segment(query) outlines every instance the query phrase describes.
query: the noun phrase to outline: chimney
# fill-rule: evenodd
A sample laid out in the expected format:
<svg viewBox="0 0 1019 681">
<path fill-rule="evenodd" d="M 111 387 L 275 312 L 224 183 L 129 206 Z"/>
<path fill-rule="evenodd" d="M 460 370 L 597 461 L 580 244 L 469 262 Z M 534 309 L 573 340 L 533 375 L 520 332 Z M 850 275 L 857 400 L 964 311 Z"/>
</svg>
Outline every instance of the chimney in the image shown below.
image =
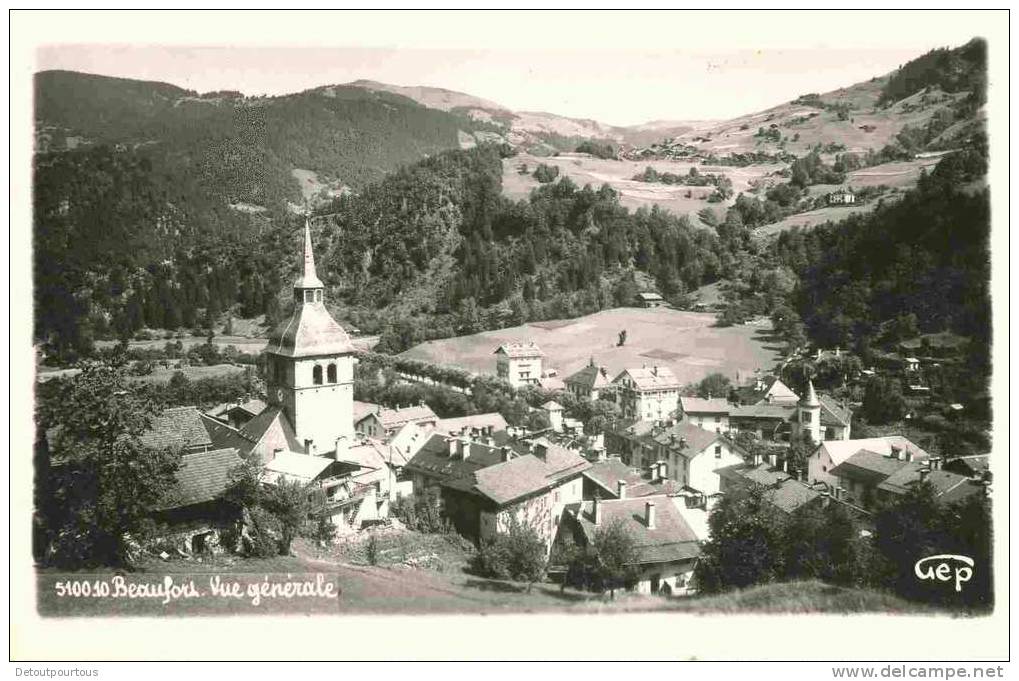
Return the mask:
<svg viewBox="0 0 1019 681">
<path fill-rule="evenodd" d="M 655 504 L 652 500 L 645 503 L 645 515 L 646 527 L 649 529 L 655 529 Z"/>
<path fill-rule="evenodd" d="M 827 508 L 830 503 L 830 495 L 828 491 L 825 491 L 820 494 L 821 500 L 821 504 L 822 508 Z"/>
<path fill-rule="evenodd" d="M 624 480 L 619 480 L 617 483 L 617 495 L 619 499 L 626 499 L 627 484 Z"/>
<path fill-rule="evenodd" d="M 762 455 L 759 453 L 754 453 L 753 456 L 753 466 L 757 467 L 761 465 L 762 461 Z"/>
<path fill-rule="evenodd" d="M 315 447 L 313 439 L 305 439 L 304 444 L 305 449 L 305 453 L 309 455 L 313 455 L 315 451 Z"/>
<path fill-rule="evenodd" d="M 928 460 L 930 461 L 930 466 L 932 470 L 941 470 L 942 466 L 942 461 L 941 457 L 932 457 Z"/>
<path fill-rule="evenodd" d="M 657 365 L 653 365 L 651 373 L 653 374 L 651 375 L 657 376 L 658 374 L 658 369 Z"/>
<path fill-rule="evenodd" d="M 345 460 L 349 452 L 349 440 L 344 436 L 338 436 L 335 442 L 335 448 L 333 458 L 337 461 Z"/>
<path fill-rule="evenodd" d="M 511 450 L 510 446 L 505 446 L 500 447 L 501 455 L 501 462 L 507 462 L 512 458 Z"/>
<path fill-rule="evenodd" d="M 470 455 L 470 441 L 465 437 L 461 437 L 458 441 L 458 452 L 462 460 L 467 460 Z"/>
<path fill-rule="evenodd" d="M 777 454 L 772 453 L 768 455 L 768 458 L 770 467 L 774 469 L 777 468 Z"/>
<path fill-rule="evenodd" d="M 535 443 L 533 448 L 533 452 L 535 456 L 544 461 L 547 455 L 547 445 L 544 443 Z"/>
<path fill-rule="evenodd" d="M 595 526 L 600 526 L 602 519 L 602 511 L 600 502 L 597 496 L 592 500 L 592 512 Z"/>
<path fill-rule="evenodd" d="M 766 397 L 766 403 L 770 405 L 771 404 L 772 404 L 773 399 L 773 395 L 769 394 Z"/>
<path fill-rule="evenodd" d="M 661 481 L 667 479 L 667 465 L 668 465 L 666 461 L 659 461 L 657 465 L 658 465 L 658 476 Z"/>
<path fill-rule="evenodd" d="M 273 460 L 278 455 L 284 451 L 284 448 L 280 447 L 278 447 L 273 450 Z"/>
<path fill-rule="evenodd" d="M 900 448 L 896 445 L 891 445 L 888 456 L 889 458 L 896 459 L 900 458 L 900 453 L 901 455 Z"/>
<path fill-rule="evenodd" d="M 922 484 L 926 480 L 932 470 L 928 466 L 924 466 L 919 469 L 919 480 Z"/>
<path fill-rule="evenodd" d="M 783 472 L 788 474 L 788 459 L 784 457 L 782 464 L 782 468 Z"/>
<path fill-rule="evenodd" d="M 448 445 L 448 454 L 450 458 L 456 457 L 457 452 L 457 447 L 458 447 L 456 438 L 451 436 L 447 441 Z"/>
</svg>

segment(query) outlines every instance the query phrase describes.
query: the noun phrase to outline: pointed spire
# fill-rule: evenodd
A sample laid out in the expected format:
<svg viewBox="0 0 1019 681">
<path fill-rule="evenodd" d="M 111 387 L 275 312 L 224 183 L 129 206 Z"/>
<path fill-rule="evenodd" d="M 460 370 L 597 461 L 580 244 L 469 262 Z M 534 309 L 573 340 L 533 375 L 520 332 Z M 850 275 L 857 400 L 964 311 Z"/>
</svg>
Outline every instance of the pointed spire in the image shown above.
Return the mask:
<svg viewBox="0 0 1019 681">
<path fill-rule="evenodd" d="M 811 379 L 808 379 L 807 393 L 801 402 L 802 405 L 808 407 L 814 407 L 821 406 L 817 396 Z"/>
<path fill-rule="evenodd" d="M 306 218 L 304 234 L 303 263 L 303 271 L 302 275 L 295 283 L 295 289 L 309 289 L 324 288 L 323 284 L 317 275 L 310 231 L 310 221 Z"/>
</svg>

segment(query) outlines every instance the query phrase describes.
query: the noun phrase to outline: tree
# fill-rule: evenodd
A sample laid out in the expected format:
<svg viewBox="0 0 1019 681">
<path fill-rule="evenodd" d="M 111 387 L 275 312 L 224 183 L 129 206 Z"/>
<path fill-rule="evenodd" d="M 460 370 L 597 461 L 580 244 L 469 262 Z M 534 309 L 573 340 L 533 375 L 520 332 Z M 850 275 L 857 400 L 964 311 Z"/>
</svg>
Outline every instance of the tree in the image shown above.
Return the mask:
<svg viewBox="0 0 1019 681">
<path fill-rule="evenodd" d="M 505 532 L 498 533 L 494 539 L 482 545 L 479 551 L 479 561 L 483 572 L 497 578 L 526 582 L 529 593 L 534 583 L 544 579 L 547 569 L 547 554 L 545 542 L 531 525 L 522 522 L 515 516 L 511 516 Z"/>
<path fill-rule="evenodd" d="M 142 540 L 152 529 L 150 516 L 175 485 L 175 473 L 179 465 L 180 453 L 169 449 L 151 449 L 142 445 L 140 437 L 150 426 L 150 420 L 157 412 L 155 405 L 131 389 L 121 368 L 101 363 L 87 363 L 80 374 L 72 378 L 46 383 L 39 396 L 38 420 L 53 436 L 50 455 L 62 464 L 53 468 L 49 482 L 49 494 L 42 511 L 48 538 L 47 562 L 73 568 L 96 564 L 123 565 L 130 563 L 128 547 L 131 539 Z"/>
<path fill-rule="evenodd" d="M 704 546 L 695 573 L 698 586 L 704 592 L 715 592 L 767 583 L 781 578 L 784 573 L 784 556 L 783 543 L 785 519 L 767 500 L 767 488 L 756 484 L 750 484 L 724 495 L 716 504 L 709 515 L 710 539 Z"/>
<path fill-rule="evenodd" d="M 616 589 L 626 587 L 636 579 L 637 551 L 635 541 L 627 529 L 622 519 L 616 519 L 597 529 L 590 547 L 596 560 L 596 578 L 602 589 L 608 589 L 614 599 Z"/>
<path fill-rule="evenodd" d="M 897 379 L 879 376 L 873 376 L 867 381 L 862 406 L 862 412 L 869 424 L 884 424 L 900 420 L 906 412 L 906 403 L 901 391 L 901 385 Z"/>
<path fill-rule="evenodd" d="M 714 397 L 727 397 L 732 386 L 731 381 L 728 377 L 720 373 L 712 373 L 702 379 L 698 385 L 698 395 L 703 398 Z"/>
<path fill-rule="evenodd" d="M 262 507 L 278 519 L 281 525 L 281 535 L 279 549 L 281 555 L 289 555 L 292 541 L 298 534 L 308 518 L 310 507 L 309 495 L 305 484 L 297 480 L 292 481 L 281 478 L 274 484 L 266 487 L 261 502 Z"/>
<path fill-rule="evenodd" d="M 526 420 L 527 428 L 531 431 L 541 431 L 551 428 L 552 425 L 548 415 L 545 411 L 540 409 L 538 410 L 534 410 L 529 413 Z"/>
</svg>

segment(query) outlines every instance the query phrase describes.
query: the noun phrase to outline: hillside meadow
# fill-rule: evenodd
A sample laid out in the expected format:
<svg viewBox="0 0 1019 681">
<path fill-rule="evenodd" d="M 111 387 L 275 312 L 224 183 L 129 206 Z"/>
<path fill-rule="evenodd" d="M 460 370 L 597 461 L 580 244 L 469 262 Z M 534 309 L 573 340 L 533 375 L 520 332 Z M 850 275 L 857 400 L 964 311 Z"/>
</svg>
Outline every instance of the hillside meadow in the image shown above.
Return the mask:
<svg viewBox="0 0 1019 681">
<path fill-rule="evenodd" d="M 710 373 L 720 372 L 734 379 L 752 374 L 756 368 L 770 369 L 779 357 L 779 348 L 767 341 L 770 325 L 742 325 L 723 328 L 715 327 L 715 315 L 664 309 L 615 308 L 574 319 L 539 322 L 466 336 L 425 342 L 403 353 L 403 357 L 460 367 L 478 373 L 495 374 L 495 361 L 492 353 L 501 344 L 516 341 L 535 341 L 546 354 L 544 368 L 555 368 L 562 379 L 585 366 L 591 360 L 607 368 L 611 378 L 627 367 L 659 365 L 669 367 L 683 383 L 698 381 Z M 617 346 L 618 334 L 625 329 L 628 339 L 623 347 Z"/>
</svg>

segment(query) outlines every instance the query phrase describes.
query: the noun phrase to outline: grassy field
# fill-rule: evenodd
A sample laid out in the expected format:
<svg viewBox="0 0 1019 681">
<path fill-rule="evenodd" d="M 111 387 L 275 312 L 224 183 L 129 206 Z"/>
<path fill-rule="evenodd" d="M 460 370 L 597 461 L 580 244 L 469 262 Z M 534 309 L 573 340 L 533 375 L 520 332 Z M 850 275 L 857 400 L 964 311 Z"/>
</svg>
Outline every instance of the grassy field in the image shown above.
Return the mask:
<svg viewBox="0 0 1019 681">
<path fill-rule="evenodd" d="M 769 327 L 746 325 L 724 328 L 714 328 L 715 315 L 663 309 L 615 308 L 576 319 L 540 322 L 467 336 L 426 342 L 407 351 L 401 356 L 460 367 L 479 373 L 495 373 L 495 361 L 492 353 L 502 342 L 534 340 L 546 354 L 544 368 L 555 367 L 562 379 L 585 366 L 592 356 L 596 363 L 607 367 L 611 378 L 624 368 L 656 364 L 670 367 L 682 383 L 698 381 L 709 373 L 720 372 L 735 380 L 737 372 L 744 377 L 758 368 L 770 369 L 778 359 L 779 348 L 766 340 Z M 617 347 L 618 332 L 627 329 L 628 337 L 625 347 Z"/>
<path fill-rule="evenodd" d="M 607 183 L 620 193 L 620 203 L 631 210 L 657 205 L 679 215 L 697 212 L 703 208 L 710 207 L 723 212 L 733 199 L 723 203 L 708 203 L 707 198 L 713 191 L 714 187 L 692 187 L 635 181 L 630 179 L 650 166 L 661 172 L 687 174 L 691 167 L 697 167 L 699 173 L 724 174 L 733 181 L 734 196 L 750 189 L 750 182 L 778 169 L 781 165 L 756 165 L 743 168 L 706 166 L 699 163 L 657 160 L 653 161 L 633 161 L 601 159 L 585 154 L 564 153 L 557 157 L 545 158 L 522 154 L 503 160 L 503 194 L 514 199 L 524 199 L 538 184 L 531 174 L 523 175 L 518 172 L 518 167 L 525 163 L 532 174 L 539 163 L 559 166 L 561 174 L 570 177 L 580 188 L 589 183 L 596 189 Z"/>
<path fill-rule="evenodd" d="M 866 589 L 840 587 L 817 581 L 805 581 L 759 586 L 717 595 L 705 595 L 671 601 L 666 607 L 670 610 L 709 614 L 732 614 L 743 613 L 775 614 L 792 613 L 802 614 L 813 613 L 888 613 L 913 614 L 933 612 L 931 608 L 904 600 L 892 594 Z"/>
</svg>

